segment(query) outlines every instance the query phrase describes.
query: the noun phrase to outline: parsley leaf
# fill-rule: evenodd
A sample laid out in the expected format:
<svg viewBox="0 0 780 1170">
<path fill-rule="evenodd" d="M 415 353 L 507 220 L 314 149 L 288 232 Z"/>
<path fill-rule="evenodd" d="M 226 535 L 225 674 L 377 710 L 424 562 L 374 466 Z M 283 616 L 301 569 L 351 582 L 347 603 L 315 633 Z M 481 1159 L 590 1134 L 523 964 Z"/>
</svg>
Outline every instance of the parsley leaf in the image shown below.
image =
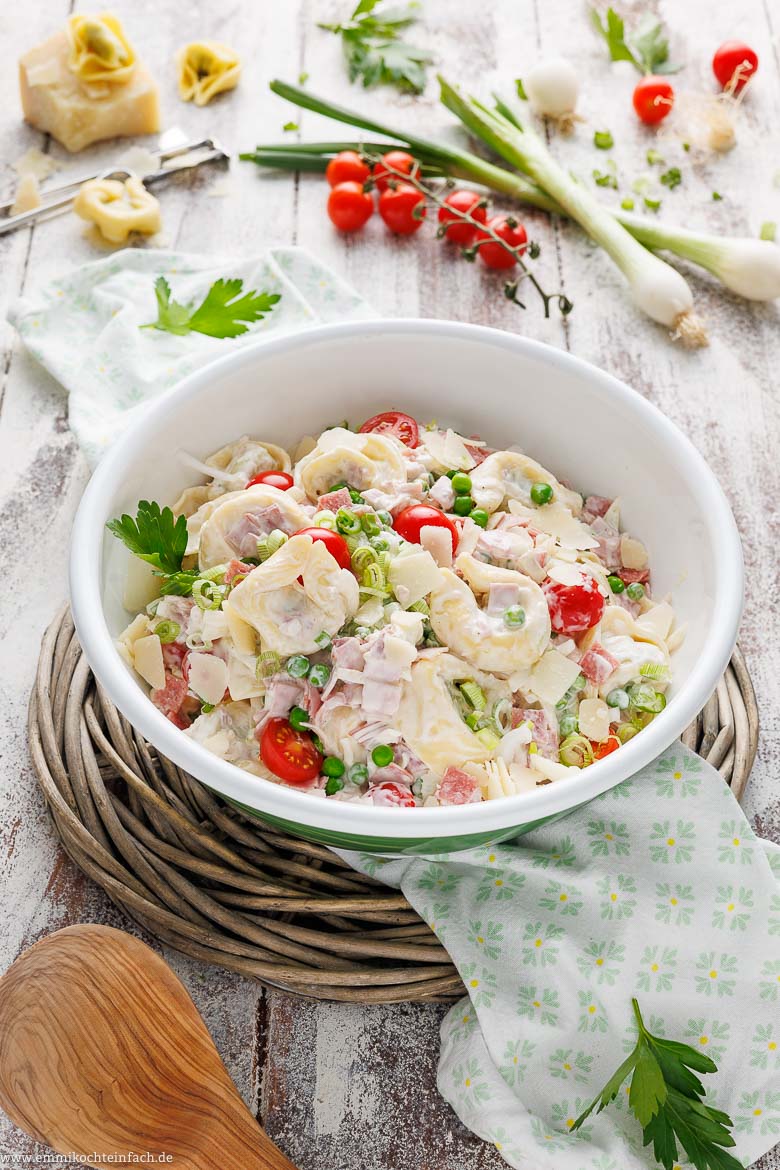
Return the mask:
<svg viewBox="0 0 780 1170">
<path fill-rule="evenodd" d="M 365 88 L 380 84 L 391 84 L 403 91 L 422 93 L 426 83 L 426 67 L 433 60 L 428 51 L 409 44 L 402 39 L 402 32 L 416 21 L 419 5 L 413 2 L 400 6 L 383 6 L 380 0 L 359 0 L 347 22 L 335 24 L 320 23 L 319 27 L 341 36 L 343 49 L 349 77 L 352 82 L 361 79 Z"/>
<path fill-rule="evenodd" d="M 610 6 L 603 20 L 597 9 L 591 7 L 591 21 L 595 30 L 605 39 L 612 61 L 628 60 L 642 74 L 667 74 L 677 72 L 680 67 L 669 63 L 669 45 L 663 24 L 650 14 L 644 14 L 632 37 L 627 37 L 623 19 Z"/>
<path fill-rule="evenodd" d="M 251 323 L 260 319 L 279 302 L 281 295 L 251 291 L 242 296 L 243 282 L 240 278 L 219 279 L 212 285 L 202 303 L 196 309 L 193 302 L 183 304 L 171 299 L 171 288 L 163 275 L 154 282 L 158 311 L 158 320 L 139 327 L 143 329 L 151 328 L 179 335 L 185 335 L 193 331 L 219 338 L 232 338 L 247 332 L 248 325 L 243 322 Z"/>
<path fill-rule="evenodd" d="M 198 577 L 198 570 L 182 570 L 174 573 L 165 575 L 160 588 L 161 596 L 171 595 L 182 596 L 188 596 L 192 594 L 193 586 Z"/>
<path fill-rule="evenodd" d="M 157 502 L 139 501 L 136 519 L 126 514 L 107 523 L 106 527 L 136 556 L 145 561 L 164 574 L 175 574 L 180 571 L 187 544 L 187 524 L 184 516 L 174 517 L 170 508 L 166 507 L 161 510 Z"/>
<path fill-rule="evenodd" d="M 680 169 L 676 166 L 670 168 L 660 176 L 660 183 L 671 189 L 673 189 L 682 182 L 682 175 Z"/>
<path fill-rule="evenodd" d="M 729 1131 L 733 1124 L 727 1114 L 703 1103 L 704 1089 L 695 1072 L 707 1074 L 718 1070 L 710 1058 L 685 1044 L 653 1036 L 646 1029 L 636 999 L 632 1000 L 639 1033 L 636 1046 L 592 1103 L 574 1122 L 571 1130 L 577 1130 L 595 1108 L 599 1112 L 613 1101 L 627 1076 L 631 1074 L 628 1103 L 643 1129 L 643 1145 L 652 1143 L 655 1160 L 666 1170 L 671 1170 L 681 1156 L 678 1152 L 678 1141 L 688 1161 L 699 1170 L 739 1170 L 741 1164 L 725 1149 L 736 1144 Z"/>
</svg>

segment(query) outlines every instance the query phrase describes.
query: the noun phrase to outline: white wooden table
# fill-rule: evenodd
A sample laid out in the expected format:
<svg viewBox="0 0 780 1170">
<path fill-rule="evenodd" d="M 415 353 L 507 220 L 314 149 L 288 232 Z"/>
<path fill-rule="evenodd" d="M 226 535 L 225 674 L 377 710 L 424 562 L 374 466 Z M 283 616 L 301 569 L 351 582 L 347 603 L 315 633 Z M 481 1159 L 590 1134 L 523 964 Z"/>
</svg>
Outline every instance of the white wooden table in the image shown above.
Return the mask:
<svg viewBox="0 0 780 1170">
<path fill-rule="evenodd" d="M 325 186 L 319 178 L 260 174 L 251 165 L 235 163 L 226 197 L 209 197 L 213 173 L 174 182 L 162 192 L 165 240 L 173 247 L 244 255 L 278 242 L 304 244 L 352 281 L 381 314 L 440 317 L 491 324 L 566 348 L 625 379 L 673 418 L 709 460 L 730 498 L 742 534 L 747 565 L 747 597 L 741 640 L 756 685 L 762 717 L 761 746 L 745 805 L 758 832 L 780 840 L 780 655 L 780 608 L 777 588 L 780 481 L 780 401 L 777 382 L 780 316 L 776 306 L 755 306 L 724 294 L 707 279 L 691 280 L 713 342 L 707 350 L 686 354 L 626 304 L 615 269 L 576 229 L 526 213 L 529 234 L 542 244 L 541 272 L 548 288 L 560 286 L 575 303 L 570 318 L 544 320 L 532 301 L 526 313 L 506 301 L 492 276 L 458 260 L 426 230 L 415 239 L 391 240 L 377 219 L 359 238 L 339 239 L 325 219 Z M 263 991 L 252 982 L 166 954 L 194 997 L 241 1092 L 294 1162 L 306 1170 L 474 1170 L 504 1166 L 497 1152 L 465 1132 L 434 1090 L 440 1008 L 326 1006 Z M 0 615 L 2 740 L 0 969 L 37 938 L 71 922 L 98 921 L 135 929 L 58 850 L 28 761 L 24 719 L 41 633 L 65 595 L 68 528 L 88 473 L 69 430 L 65 393 L 23 351 L 7 326 L 0 381 L 0 578 L 5 582 Z M 305 70 L 310 88 L 430 135 L 452 121 L 430 92 L 414 102 L 386 89 L 368 93 L 349 87 L 336 39 L 315 26 L 347 14 L 351 0 L 232 0 L 115 0 L 112 6 L 161 84 L 165 126 L 178 125 L 194 137 L 214 133 L 233 151 L 284 138 L 282 126 L 297 115 L 267 90 L 274 75 L 294 82 Z M 589 121 L 560 149 L 569 165 L 586 177 L 605 160 L 591 145 L 593 128 L 611 128 L 624 185 L 642 171 L 651 136 L 639 127 L 630 108 L 631 77 L 610 68 L 580 6 L 569 0 L 425 0 L 425 22 L 416 39 L 433 47 L 444 73 L 484 93 L 521 75 L 539 54 L 565 53 L 578 63 L 583 79 L 582 111 Z M 685 166 L 683 185 L 664 196 L 664 213 L 680 221 L 755 236 L 763 220 L 780 219 L 778 42 L 780 11 L 765 0 L 687 0 L 657 5 L 673 27 L 673 55 L 687 65 L 678 87 L 710 89 L 709 57 L 721 40 L 740 35 L 760 52 L 762 72 L 744 109 L 738 149 L 710 163 Z M 0 312 L 17 297 L 99 254 L 70 215 L 0 240 Z M 240 49 L 247 65 L 239 89 L 202 111 L 178 101 L 171 55 L 184 40 L 218 38 Z M 14 69 L 0 70 L 0 157 L 6 165 L 37 145 L 63 164 L 58 179 L 116 159 L 117 145 L 100 146 L 73 158 L 20 121 Z M 0 6 L 0 37 L 7 62 L 63 24 L 72 0 L 39 0 Z M 0 1165 L 14 1167 L 41 1150 L 0 1119 Z M 299 119 L 303 137 L 332 137 L 333 127 L 306 113 Z M 780 1167 L 777 1150 L 762 1161 L 763 1170 Z M 10 189 L 14 175 L 7 165 L 1 176 Z"/>
</svg>

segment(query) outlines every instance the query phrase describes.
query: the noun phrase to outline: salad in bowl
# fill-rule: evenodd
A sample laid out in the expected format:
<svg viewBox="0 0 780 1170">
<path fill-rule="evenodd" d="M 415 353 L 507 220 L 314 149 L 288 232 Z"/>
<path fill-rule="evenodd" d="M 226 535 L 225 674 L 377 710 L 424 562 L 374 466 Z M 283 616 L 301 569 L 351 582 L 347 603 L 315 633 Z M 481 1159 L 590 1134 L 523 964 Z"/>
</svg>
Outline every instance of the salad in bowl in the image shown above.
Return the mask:
<svg viewBox="0 0 780 1170">
<path fill-rule="evenodd" d="M 587 493 L 584 485 L 559 480 L 510 436 L 506 449 L 494 449 L 478 436 L 458 433 L 457 418 L 428 423 L 392 409 L 352 426 L 345 422 L 301 439 L 290 451 L 261 436 L 242 435 L 202 461 L 179 453 L 201 480 L 164 505 L 147 501 L 107 526 L 134 553 L 124 603 L 135 616 L 116 642 L 122 656 L 148 686 L 151 701 L 183 735 L 263 782 L 300 790 L 329 801 L 388 808 L 458 806 L 527 793 L 571 778 L 636 737 L 664 709 L 676 651 L 684 637 L 668 599 L 654 596 L 647 550 L 637 536 L 621 530 L 621 500 Z"/>
</svg>

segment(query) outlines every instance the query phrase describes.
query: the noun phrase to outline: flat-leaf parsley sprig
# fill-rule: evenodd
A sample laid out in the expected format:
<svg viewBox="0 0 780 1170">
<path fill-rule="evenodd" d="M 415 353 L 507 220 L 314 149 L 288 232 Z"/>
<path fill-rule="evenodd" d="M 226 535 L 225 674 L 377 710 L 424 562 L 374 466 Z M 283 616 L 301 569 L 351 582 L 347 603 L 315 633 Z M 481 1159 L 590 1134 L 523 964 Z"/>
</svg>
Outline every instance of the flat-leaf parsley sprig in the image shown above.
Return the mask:
<svg viewBox="0 0 780 1170">
<path fill-rule="evenodd" d="M 175 518 L 170 508 L 161 508 L 157 502 L 139 501 L 136 519 L 126 514 L 107 523 L 106 527 L 125 544 L 131 553 L 150 564 L 162 574 L 171 575 L 180 573 L 188 539 L 186 518 L 182 515 Z"/>
<path fill-rule="evenodd" d="M 194 302 L 181 303 L 172 299 L 170 285 L 164 276 L 159 276 L 155 282 L 158 316 L 157 320 L 139 327 L 143 329 L 155 329 L 179 335 L 197 332 L 220 339 L 237 337 L 248 331 L 248 324 L 261 319 L 280 301 L 280 294 L 251 291 L 243 293 L 243 282 L 240 278 L 219 279 L 213 283 L 201 304 L 195 307 Z"/>
<path fill-rule="evenodd" d="M 380 84 L 391 84 L 403 91 L 422 93 L 426 82 L 426 67 L 433 60 L 427 51 L 407 43 L 401 37 L 402 32 L 416 21 L 420 5 L 412 2 L 405 5 L 393 6 L 383 5 L 380 0 L 360 0 L 345 23 L 319 23 L 320 28 L 340 35 L 349 77 L 352 82 L 360 78 L 365 88 Z"/>
<path fill-rule="evenodd" d="M 681 1145 L 689 1161 L 699 1170 L 743 1170 L 741 1163 L 723 1148 L 736 1145 L 729 1131 L 734 1124 L 728 1115 L 703 1103 L 704 1087 L 695 1073 L 707 1074 L 717 1072 L 717 1066 L 710 1058 L 686 1044 L 654 1036 L 647 1031 L 636 999 L 631 999 L 638 1029 L 637 1045 L 590 1105 L 574 1122 L 571 1130 L 576 1130 L 595 1109 L 598 1113 L 614 1100 L 627 1077 L 631 1074 L 628 1103 L 643 1129 L 643 1145 L 652 1143 L 655 1159 L 666 1170 L 672 1170 L 679 1159 L 677 1142 Z"/>
</svg>

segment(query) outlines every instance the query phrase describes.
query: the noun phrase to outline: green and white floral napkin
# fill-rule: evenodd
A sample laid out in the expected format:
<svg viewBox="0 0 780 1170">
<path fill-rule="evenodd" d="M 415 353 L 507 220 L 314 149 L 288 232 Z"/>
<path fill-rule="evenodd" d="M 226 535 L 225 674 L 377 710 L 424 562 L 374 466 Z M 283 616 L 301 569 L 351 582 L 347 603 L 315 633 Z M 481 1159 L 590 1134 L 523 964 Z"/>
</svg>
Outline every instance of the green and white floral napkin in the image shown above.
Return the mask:
<svg viewBox="0 0 780 1170">
<path fill-rule="evenodd" d="M 515 841 L 436 858 L 379 859 L 365 854 L 343 854 L 356 868 L 402 890 L 449 951 L 469 993 L 444 1018 L 437 1086 L 466 1126 L 496 1147 L 511 1166 L 548 1170 L 628 1170 L 656 1165 L 651 1150 L 641 1148 L 641 1128 L 628 1109 L 625 1089 L 608 1109 L 571 1133 L 571 1124 L 615 1071 L 637 1039 L 630 999 L 636 996 L 650 1032 L 689 1043 L 715 1059 L 719 1072 L 704 1077 L 708 1102 L 726 1111 L 734 1121 L 735 1155 L 748 1165 L 780 1140 L 780 848 L 757 838 L 720 774 L 679 743 L 642 772 L 564 818 Z"/>
<path fill-rule="evenodd" d="M 301 247 L 278 247 L 251 258 L 205 256 L 150 249 L 126 249 L 66 273 L 32 298 L 21 298 L 8 314 L 29 351 L 69 392 L 69 423 L 90 464 L 94 465 L 119 432 L 149 403 L 190 373 L 234 348 L 320 324 L 376 315 L 350 285 Z M 237 339 L 221 340 L 194 333 L 183 337 L 138 327 L 157 318 L 154 283 L 158 275 L 166 275 L 176 301 L 202 300 L 212 283 L 220 277 L 241 277 L 246 288 L 283 294 L 274 310 Z"/>
</svg>

